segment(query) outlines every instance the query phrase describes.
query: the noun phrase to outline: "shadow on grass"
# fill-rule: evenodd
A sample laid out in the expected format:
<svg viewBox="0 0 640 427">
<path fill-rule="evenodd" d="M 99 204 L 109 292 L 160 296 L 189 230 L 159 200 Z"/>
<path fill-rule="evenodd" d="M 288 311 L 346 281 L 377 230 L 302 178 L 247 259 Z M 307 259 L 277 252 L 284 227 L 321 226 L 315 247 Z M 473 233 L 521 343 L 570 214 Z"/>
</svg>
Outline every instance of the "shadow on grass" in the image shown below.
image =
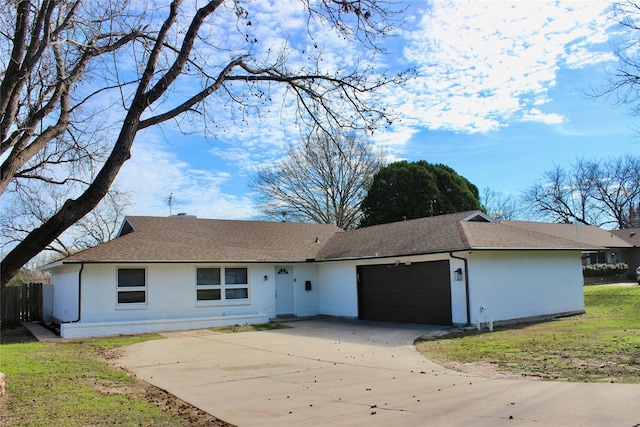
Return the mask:
<svg viewBox="0 0 640 427">
<path fill-rule="evenodd" d="M 3 325 L 0 330 L 0 345 L 11 344 L 17 344 L 26 343 L 37 342 L 37 340 L 24 326 L 17 324 L 19 325 Z"/>
</svg>

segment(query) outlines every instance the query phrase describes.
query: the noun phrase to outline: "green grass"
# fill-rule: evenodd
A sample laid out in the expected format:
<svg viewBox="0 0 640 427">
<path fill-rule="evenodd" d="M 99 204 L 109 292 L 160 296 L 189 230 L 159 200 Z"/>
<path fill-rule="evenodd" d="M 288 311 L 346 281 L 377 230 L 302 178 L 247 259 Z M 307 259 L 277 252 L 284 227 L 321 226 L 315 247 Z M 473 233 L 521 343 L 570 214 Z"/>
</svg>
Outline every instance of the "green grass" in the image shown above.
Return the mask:
<svg viewBox="0 0 640 427">
<path fill-rule="evenodd" d="M 7 394 L 1 403 L 3 407 L 0 425 L 33 426 L 125 425 L 138 426 L 164 426 L 185 425 L 182 420 L 162 411 L 146 400 L 144 389 L 133 377 L 103 361 L 96 355 L 122 345 L 161 337 L 156 335 L 145 336 L 50 342 L 26 342 L 20 338 L 17 343 L 0 345 L 0 370 L 6 374 Z M 18 335 L 5 330 L 2 337 Z M 12 341 L 8 337 L 5 342 Z"/>
<path fill-rule="evenodd" d="M 416 343 L 417 349 L 430 359 L 446 364 L 450 362 L 489 362 L 499 370 L 546 379 L 574 381 L 640 383 L 640 286 L 589 286 L 584 288 L 586 314 L 544 322 L 518 325 L 511 327 L 497 328 L 492 332 L 476 332 L 453 334 L 434 341 L 420 341 Z"/>
</svg>

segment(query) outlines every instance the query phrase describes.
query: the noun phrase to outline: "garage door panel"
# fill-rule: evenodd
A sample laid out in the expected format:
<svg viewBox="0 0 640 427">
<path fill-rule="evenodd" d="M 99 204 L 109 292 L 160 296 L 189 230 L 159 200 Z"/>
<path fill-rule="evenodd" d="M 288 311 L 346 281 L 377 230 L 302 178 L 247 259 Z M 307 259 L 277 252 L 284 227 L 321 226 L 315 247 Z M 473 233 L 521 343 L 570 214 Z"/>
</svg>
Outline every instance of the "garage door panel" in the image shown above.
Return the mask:
<svg viewBox="0 0 640 427">
<path fill-rule="evenodd" d="M 361 319 L 391 321 L 444 324 L 451 324 L 451 300 L 449 270 L 449 261 L 436 261 L 421 263 L 390 265 L 360 266 L 358 270 L 359 274 L 359 311 Z"/>
</svg>

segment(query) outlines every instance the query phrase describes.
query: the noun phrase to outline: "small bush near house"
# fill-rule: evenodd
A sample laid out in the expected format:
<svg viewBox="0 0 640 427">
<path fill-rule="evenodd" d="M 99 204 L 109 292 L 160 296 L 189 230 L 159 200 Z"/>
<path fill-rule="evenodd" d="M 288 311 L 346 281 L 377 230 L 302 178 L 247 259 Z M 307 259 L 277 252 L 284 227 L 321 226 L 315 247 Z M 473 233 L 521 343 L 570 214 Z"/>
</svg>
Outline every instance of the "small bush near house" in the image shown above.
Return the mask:
<svg viewBox="0 0 640 427">
<path fill-rule="evenodd" d="M 583 265 L 583 276 L 586 277 L 614 276 L 616 275 L 625 273 L 629 266 L 625 263 L 601 263 L 597 264 Z"/>
</svg>

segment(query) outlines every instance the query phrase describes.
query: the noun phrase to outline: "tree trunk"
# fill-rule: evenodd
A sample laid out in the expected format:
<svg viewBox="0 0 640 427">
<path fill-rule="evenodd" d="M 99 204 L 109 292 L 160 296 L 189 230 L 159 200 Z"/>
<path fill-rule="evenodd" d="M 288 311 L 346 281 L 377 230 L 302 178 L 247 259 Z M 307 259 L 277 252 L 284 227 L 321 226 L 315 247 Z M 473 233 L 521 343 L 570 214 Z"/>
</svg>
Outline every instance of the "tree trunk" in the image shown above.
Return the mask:
<svg viewBox="0 0 640 427">
<path fill-rule="evenodd" d="M 39 253 L 63 232 L 95 208 L 108 192 L 124 162 L 130 158 L 130 151 L 133 143 L 144 106 L 144 102 L 138 102 L 136 106 L 132 106 L 124 123 L 120 134 L 109 157 L 92 183 L 77 199 L 70 199 L 66 201 L 59 211 L 42 225 L 28 234 L 26 238 L 22 241 L 7 254 L 0 264 L 0 286 L 6 286 L 11 278 L 18 272 L 20 268 Z"/>
</svg>

